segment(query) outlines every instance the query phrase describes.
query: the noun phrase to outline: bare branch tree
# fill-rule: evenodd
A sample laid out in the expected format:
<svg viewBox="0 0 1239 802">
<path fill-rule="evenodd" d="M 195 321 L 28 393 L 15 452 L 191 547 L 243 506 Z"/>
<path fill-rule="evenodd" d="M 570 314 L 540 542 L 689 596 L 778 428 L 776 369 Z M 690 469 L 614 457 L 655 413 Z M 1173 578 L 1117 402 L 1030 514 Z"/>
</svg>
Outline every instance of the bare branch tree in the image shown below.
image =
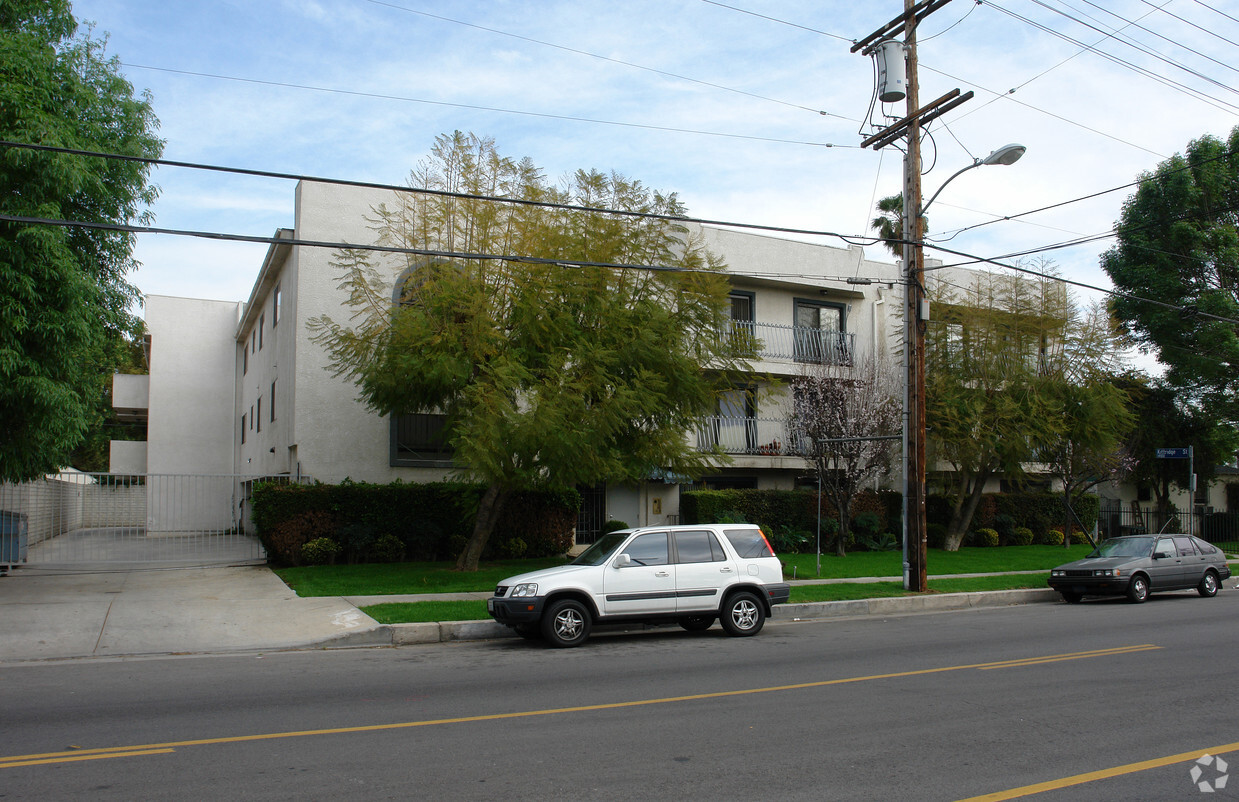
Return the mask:
<svg viewBox="0 0 1239 802">
<path fill-rule="evenodd" d="M 850 531 L 852 499 L 866 483 L 889 472 L 897 440 L 885 439 L 900 432 L 901 412 L 898 372 L 885 365 L 880 357 L 869 355 L 848 364 L 809 364 L 792 383 L 793 406 L 789 428 L 794 440 L 795 450 L 812 464 L 821 482 L 822 493 L 832 502 L 840 516 L 835 545 L 836 555 L 845 556 Z"/>
</svg>

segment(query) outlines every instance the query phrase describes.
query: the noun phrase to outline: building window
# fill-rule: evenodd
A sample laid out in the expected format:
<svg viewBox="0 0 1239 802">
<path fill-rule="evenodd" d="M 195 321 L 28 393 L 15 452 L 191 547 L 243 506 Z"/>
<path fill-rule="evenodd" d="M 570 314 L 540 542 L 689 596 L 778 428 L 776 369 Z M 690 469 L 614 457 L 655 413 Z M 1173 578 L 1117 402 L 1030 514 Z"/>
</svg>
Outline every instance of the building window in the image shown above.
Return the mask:
<svg viewBox="0 0 1239 802">
<path fill-rule="evenodd" d="M 449 465 L 454 451 L 445 441 L 445 428 L 446 416 L 439 414 L 408 414 L 392 416 L 391 425 L 391 465 Z"/>
<path fill-rule="evenodd" d="M 243 366 L 243 375 L 247 374 L 248 368 L 248 360 L 249 352 L 244 343 L 242 344 Z"/>
<path fill-rule="evenodd" d="M 845 307 L 839 304 L 802 300 L 796 300 L 794 308 L 794 357 L 796 361 L 820 364 L 845 365 L 851 361 L 845 329 Z"/>
<path fill-rule="evenodd" d="M 250 352 L 251 354 L 256 352 L 256 332 L 252 331 L 251 334 Z"/>
<path fill-rule="evenodd" d="M 245 445 L 246 439 L 246 435 L 247 419 L 245 414 L 242 414 L 241 419 L 241 443 Z"/>
<path fill-rule="evenodd" d="M 275 410 L 276 388 L 276 382 L 274 379 L 271 384 L 270 397 L 270 421 L 275 421 Z"/>
<path fill-rule="evenodd" d="M 265 313 L 260 315 L 257 332 L 258 334 L 258 348 L 260 351 L 263 346 L 263 336 L 265 320 Z"/>
<path fill-rule="evenodd" d="M 253 430 L 254 424 L 254 408 L 251 404 L 251 408 L 249 412 L 250 426 L 250 430 Z"/>
<path fill-rule="evenodd" d="M 261 397 L 257 399 L 256 425 L 257 431 L 261 433 L 261 407 L 262 403 Z"/>
<path fill-rule="evenodd" d="M 277 284 L 273 292 L 273 306 L 272 304 L 273 320 L 272 325 L 273 329 L 277 326 L 280 318 L 281 308 L 281 288 L 279 284 Z"/>
</svg>

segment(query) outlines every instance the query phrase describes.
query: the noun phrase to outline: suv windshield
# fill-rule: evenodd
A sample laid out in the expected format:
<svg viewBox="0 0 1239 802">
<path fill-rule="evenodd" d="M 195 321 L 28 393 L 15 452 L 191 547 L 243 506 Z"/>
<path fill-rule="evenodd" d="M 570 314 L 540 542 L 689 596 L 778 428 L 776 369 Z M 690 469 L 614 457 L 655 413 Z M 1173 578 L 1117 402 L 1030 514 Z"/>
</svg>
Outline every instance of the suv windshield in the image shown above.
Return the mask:
<svg viewBox="0 0 1239 802">
<path fill-rule="evenodd" d="M 1151 553 L 1153 542 L 1153 537 L 1125 537 L 1105 540 L 1088 556 L 1092 557 L 1146 557 Z"/>
<path fill-rule="evenodd" d="M 572 561 L 572 565 L 588 565 L 597 566 L 605 562 L 611 555 L 627 538 L 631 533 L 630 529 L 608 533 L 604 535 Z"/>
</svg>

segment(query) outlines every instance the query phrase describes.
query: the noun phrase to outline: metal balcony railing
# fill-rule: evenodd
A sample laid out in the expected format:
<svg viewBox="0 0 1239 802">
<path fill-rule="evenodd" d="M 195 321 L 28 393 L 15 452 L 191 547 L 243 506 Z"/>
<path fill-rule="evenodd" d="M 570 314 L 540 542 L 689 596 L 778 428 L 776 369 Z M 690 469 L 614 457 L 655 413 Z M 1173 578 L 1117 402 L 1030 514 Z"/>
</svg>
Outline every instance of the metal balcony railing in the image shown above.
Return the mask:
<svg viewBox="0 0 1239 802">
<path fill-rule="evenodd" d="M 787 360 L 811 364 L 852 365 L 855 345 L 855 335 L 847 332 L 825 330 L 801 326 L 745 321 L 732 321 L 728 336 L 739 341 L 752 358 Z"/>
<path fill-rule="evenodd" d="M 712 416 L 702 419 L 696 430 L 697 447 L 703 451 L 717 448 L 727 454 L 740 455 L 794 456 L 798 453 L 795 449 L 795 436 L 788 431 L 788 420 L 751 417 Z"/>
</svg>

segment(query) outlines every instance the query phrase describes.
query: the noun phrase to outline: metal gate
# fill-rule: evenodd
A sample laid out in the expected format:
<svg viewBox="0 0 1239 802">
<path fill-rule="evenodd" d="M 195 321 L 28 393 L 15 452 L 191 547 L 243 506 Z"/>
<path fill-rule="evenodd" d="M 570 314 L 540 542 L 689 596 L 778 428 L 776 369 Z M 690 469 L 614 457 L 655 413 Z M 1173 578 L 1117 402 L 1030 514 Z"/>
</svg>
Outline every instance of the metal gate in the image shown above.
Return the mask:
<svg viewBox="0 0 1239 802">
<path fill-rule="evenodd" d="M 249 501 L 255 482 L 266 480 L 289 481 L 290 477 L 149 474 L 134 476 L 67 471 L 22 484 L 0 484 L 0 564 L 83 569 L 149 565 L 164 566 L 265 563 L 266 553 L 252 531 Z"/>
</svg>

